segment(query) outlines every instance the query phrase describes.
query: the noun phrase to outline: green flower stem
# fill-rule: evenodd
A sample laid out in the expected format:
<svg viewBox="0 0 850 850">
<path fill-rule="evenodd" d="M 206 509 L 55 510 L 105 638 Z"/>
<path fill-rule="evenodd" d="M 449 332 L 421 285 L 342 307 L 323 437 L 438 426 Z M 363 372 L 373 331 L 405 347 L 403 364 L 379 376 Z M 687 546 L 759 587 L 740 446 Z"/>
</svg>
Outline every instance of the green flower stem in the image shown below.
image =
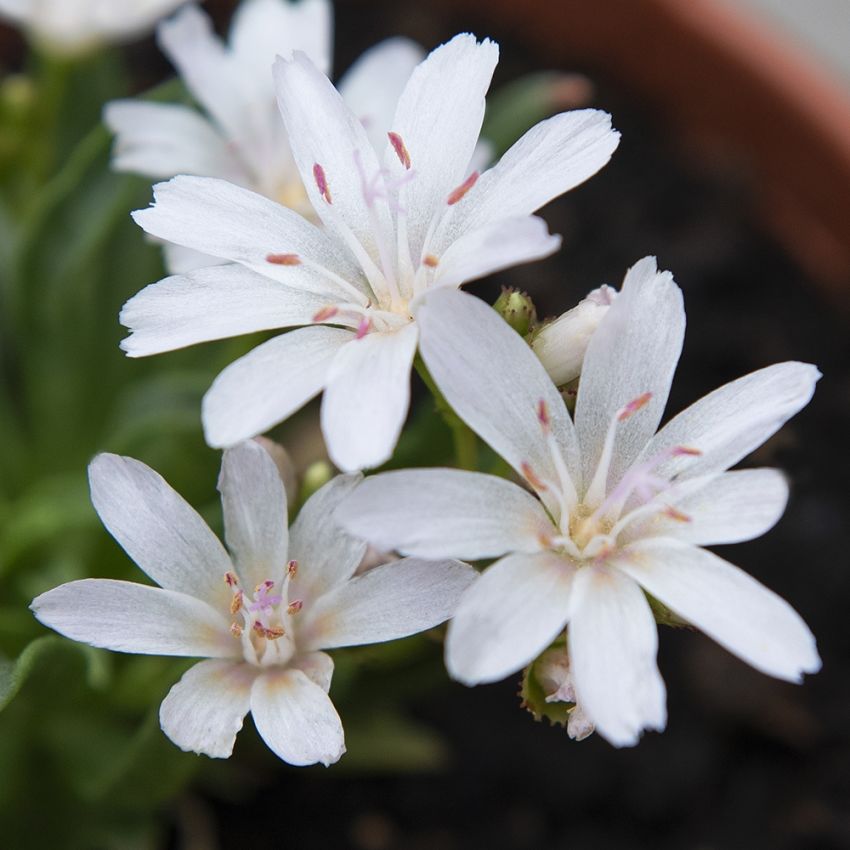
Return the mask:
<svg viewBox="0 0 850 850">
<path fill-rule="evenodd" d="M 420 355 L 416 355 L 414 367 L 432 395 L 439 413 L 452 432 L 456 463 L 460 468 L 473 471 L 477 470 L 478 456 L 478 447 L 476 435 L 460 418 L 449 404 L 438 388 Z"/>
</svg>

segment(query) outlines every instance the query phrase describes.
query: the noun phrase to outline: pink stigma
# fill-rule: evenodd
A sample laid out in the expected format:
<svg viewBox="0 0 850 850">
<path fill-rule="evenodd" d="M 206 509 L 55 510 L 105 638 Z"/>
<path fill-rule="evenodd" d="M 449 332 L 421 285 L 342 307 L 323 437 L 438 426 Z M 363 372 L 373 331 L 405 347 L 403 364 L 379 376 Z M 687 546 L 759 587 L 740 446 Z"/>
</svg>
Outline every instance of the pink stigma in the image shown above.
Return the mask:
<svg viewBox="0 0 850 850">
<path fill-rule="evenodd" d="M 313 167 L 313 176 L 320 194 L 328 204 L 332 204 L 332 200 L 324 170 L 320 164 L 315 163 Z"/>
<path fill-rule="evenodd" d="M 282 254 L 268 254 L 266 257 L 266 261 L 272 264 L 284 266 L 296 266 L 301 264 L 301 261 L 298 255 L 293 253 L 284 253 Z"/>
<path fill-rule="evenodd" d="M 249 607 L 250 611 L 266 610 L 279 604 L 282 599 L 281 595 L 275 594 L 271 594 L 270 592 L 274 586 L 274 582 L 267 580 L 257 587 L 256 592 L 256 599 Z"/>
<path fill-rule="evenodd" d="M 389 140 L 399 160 L 405 169 L 408 170 L 411 168 L 411 159 L 408 151 L 400 135 L 394 132 L 389 132 L 388 135 Z"/>
<path fill-rule="evenodd" d="M 447 204 L 451 206 L 458 203 L 469 191 L 475 184 L 479 177 L 479 172 L 473 171 L 468 178 L 450 193 L 447 199 Z"/>
<path fill-rule="evenodd" d="M 621 422 L 627 419 L 646 405 L 652 397 L 652 392 L 646 392 L 626 404 L 617 414 L 617 420 Z"/>
</svg>

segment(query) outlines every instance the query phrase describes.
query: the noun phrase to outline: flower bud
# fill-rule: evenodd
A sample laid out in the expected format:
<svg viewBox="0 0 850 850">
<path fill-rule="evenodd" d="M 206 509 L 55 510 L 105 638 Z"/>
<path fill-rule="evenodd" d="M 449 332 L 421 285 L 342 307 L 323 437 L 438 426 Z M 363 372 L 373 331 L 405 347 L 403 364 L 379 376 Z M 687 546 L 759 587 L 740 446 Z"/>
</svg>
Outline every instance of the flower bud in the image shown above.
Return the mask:
<svg viewBox="0 0 850 850">
<path fill-rule="evenodd" d="M 543 326 L 535 332 L 530 342 L 532 347 L 557 386 L 561 387 L 571 382 L 580 375 L 584 356 L 591 337 L 617 295 L 616 290 L 608 286 L 602 286 L 592 292 L 575 307 Z"/>
<path fill-rule="evenodd" d="M 527 334 L 536 320 L 536 309 L 532 300 L 525 292 L 504 286 L 501 293 L 494 304 L 493 307 L 517 333 L 523 336 Z"/>
<path fill-rule="evenodd" d="M 548 649 L 525 670 L 522 680 L 520 694 L 523 706 L 539 721 L 545 717 L 550 723 L 565 726 L 570 737 L 578 741 L 585 739 L 594 731 L 594 727 L 576 700 L 571 675 L 568 650 L 562 641 Z"/>
</svg>

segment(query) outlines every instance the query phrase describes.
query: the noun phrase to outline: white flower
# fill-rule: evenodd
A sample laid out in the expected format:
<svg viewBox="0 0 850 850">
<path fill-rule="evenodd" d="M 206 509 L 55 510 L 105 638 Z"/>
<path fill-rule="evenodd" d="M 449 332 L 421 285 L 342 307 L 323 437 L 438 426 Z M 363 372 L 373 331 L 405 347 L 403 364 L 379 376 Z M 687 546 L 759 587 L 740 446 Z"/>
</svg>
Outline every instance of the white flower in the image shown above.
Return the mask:
<svg viewBox="0 0 850 850">
<path fill-rule="evenodd" d="M 117 42 L 141 35 L 153 26 L 156 21 L 182 4 L 185 0 L 102 0 L 0 0 L 0 15 L 27 29 L 52 52 L 71 54 L 82 52 L 104 42 Z"/>
<path fill-rule="evenodd" d="M 160 719 L 164 732 L 182 749 L 227 758 L 248 710 L 265 742 L 283 760 L 298 765 L 335 762 L 344 752 L 343 728 L 328 695 L 334 663 L 322 649 L 396 639 L 434 626 L 449 617 L 459 594 L 476 575 L 472 569 L 452 560 L 437 564 L 409 558 L 352 578 L 366 548 L 331 522 L 332 511 L 357 482 L 357 476 L 336 477 L 304 505 L 291 530 L 287 530 L 285 493 L 275 463 L 261 446 L 249 441 L 224 453 L 220 483 L 229 555 L 197 513 L 153 471 L 139 461 L 102 453 L 89 466 L 93 503 L 105 526 L 130 556 L 161 587 L 157 588 L 129 582 L 93 579 L 67 583 L 37 597 L 31 606 L 40 621 L 70 638 L 117 651 L 147 654 L 206 657 L 183 676 L 161 704 Z"/>
<path fill-rule="evenodd" d="M 158 27 L 158 42 L 206 114 L 202 115 L 188 106 L 132 100 L 115 101 L 106 106 L 103 119 L 116 135 L 113 168 L 160 179 L 185 174 L 223 178 L 257 192 L 312 218 L 314 214 L 292 155 L 276 101 L 272 67 L 277 54 L 289 55 L 295 49 L 304 51 L 324 74 L 330 74 L 332 47 L 332 7 L 329 0 L 244 0 L 235 13 L 227 47 L 214 33 L 209 18 L 196 6 L 190 6 Z M 359 117 L 373 140 L 384 143 L 398 95 L 425 51 L 404 37 L 384 41 L 361 56 L 338 84 L 346 103 Z M 170 272 L 183 272 L 221 261 L 213 257 L 167 244 L 166 257 Z"/>
<path fill-rule="evenodd" d="M 470 685 L 502 679 L 537 658 L 567 627 L 572 684 L 579 704 L 599 733 L 616 745 L 634 745 L 643 728 L 662 729 L 666 723 L 665 688 L 656 666 L 657 628 L 644 590 L 758 670 L 792 682 L 821 667 L 812 633 L 788 604 L 734 566 L 701 547 L 749 540 L 770 529 L 784 511 L 788 489 L 784 476 L 772 469 L 726 470 L 758 446 L 810 400 L 819 373 L 813 365 L 791 362 L 771 366 L 729 383 L 690 406 L 657 432 L 682 344 L 685 320 L 680 291 L 669 273 L 658 273 L 651 257 L 630 269 L 621 291 L 591 339 L 585 357 L 573 421 L 549 377 L 523 340 L 483 303 L 461 292 L 431 293 L 417 312 L 423 331 L 422 354 L 436 382 L 455 411 L 526 480 L 538 498 L 514 483 L 485 474 L 439 469 L 393 472 L 367 479 L 337 514 L 344 526 L 378 546 L 424 557 L 492 558 L 502 556 L 463 597 L 447 634 L 447 664 L 451 675 Z"/>
<path fill-rule="evenodd" d="M 543 326 L 531 339 L 531 346 L 557 386 L 562 387 L 579 377 L 585 352 L 593 333 L 613 302 L 616 291 L 607 285 L 594 290 L 575 307 Z"/>
<path fill-rule="evenodd" d="M 537 124 L 481 177 L 469 168 L 484 115 L 484 99 L 497 59 L 497 45 L 463 34 L 432 52 L 415 70 L 400 97 L 381 164 L 361 124 L 329 82 L 302 53 L 275 66 L 279 100 L 292 151 L 311 202 L 325 226 L 321 230 L 286 208 L 221 180 L 181 177 L 155 187 L 156 206 L 134 213 L 136 221 L 153 236 L 227 258 L 231 263 L 153 284 L 127 303 L 120 319 L 133 333 L 122 345 L 130 356 L 148 355 L 207 340 L 267 329 L 307 325 L 261 345 L 221 372 L 203 401 L 203 420 L 208 443 L 224 447 L 271 428 L 323 389 L 322 427 L 332 460 L 344 471 L 379 465 L 391 455 L 409 407 L 411 368 L 420 333 L 415 317 L 418 296 L 433 288 L 457 286 L 503 268 L 549 255 L 560 243 L 531 212 L 591 176 L 607 162 L 618 141 L 608 115 L 591 109 L 564 113 Z"/>
</svg>

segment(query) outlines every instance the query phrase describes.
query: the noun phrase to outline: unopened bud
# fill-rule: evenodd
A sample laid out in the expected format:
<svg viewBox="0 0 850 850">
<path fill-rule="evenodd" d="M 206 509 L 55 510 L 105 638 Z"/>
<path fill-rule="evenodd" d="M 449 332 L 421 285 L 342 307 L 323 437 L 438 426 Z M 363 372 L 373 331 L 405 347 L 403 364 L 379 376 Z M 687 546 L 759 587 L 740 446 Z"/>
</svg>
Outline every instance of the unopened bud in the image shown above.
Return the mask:
<svg viewBox="0 0 850 850">
<path fill-rule="evenodd" d="M 522 336 L 526 335 L 536 320 L 536 309 L 532 300 L 526 293 L 505 286 L 493 306 L 493 307 L 512 328 Z"/>
<path fill-rule="evenodd" d="M 617 291 L 607 285 L 593 291 L 575 307 L 540 328 L 531 338 L 531 346 L 543 364 L 555 384 L 560 387 L 568 384 L 580 375 L 585 354 L 592 335 L 617 295 Z"/>
</svg>

